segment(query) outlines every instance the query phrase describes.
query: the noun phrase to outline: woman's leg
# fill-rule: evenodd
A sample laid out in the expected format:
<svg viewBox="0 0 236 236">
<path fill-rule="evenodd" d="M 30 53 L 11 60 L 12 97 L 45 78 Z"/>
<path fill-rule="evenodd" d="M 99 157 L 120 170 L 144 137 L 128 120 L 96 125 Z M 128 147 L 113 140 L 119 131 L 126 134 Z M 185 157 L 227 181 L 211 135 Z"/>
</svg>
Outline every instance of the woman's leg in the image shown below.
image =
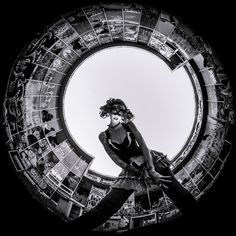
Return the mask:
<svg viewBox="0 0 236 236">
<path fill-rule="evenodd" d="M 70 223 L 81 229 L 86 230 L 91 230 L 96 228 L 101 225 L 105 222 L 114 214 L 121 208 L 124 203 L 133 192 L 133 190 L 128 190 L 120 188 L 112 188 L 108 194 L 93 208 L 89 211 L 71 222 Z"/>
<path fill-rule="evenodd" d="M 163 187 L 161 187 L 161 188 L 166 195 L 171 199 L 181 212 L 184 215 L 191 213 L 194 208 L 196 211 L 196 204 L 197 202 L 194 196 L 178 182 L 173 173 L 169 167 L 169 163 L 166 157 L 161 153 L 152 150 L 151 154 L 152 154 L 155 171 L 165 177 L 170 177 L 168 178 L 162 178 L 170 181 L 167 181 L 163 182 Z M 157 179 L 153 181 L 157 183 L 158 183 L 158 177 Z"/>
<path fill-rule="evenodd" d="M 181 212 L 184 215 L 188 215 L 192 214 L 192 211 L 195 210 L 196 212 L 197 208 L 196 206 L 197 202 L 194 196 L 186 189 L 181 185 L 175 177 L 171 170 L 168 167 L 163 173 L 164 176 L 171 176 L 170 180 L 172 181 L 165 183 L 166 188 L 162 188 L 163 192 L 169 197 L 178 208 Z"/>
</svg>

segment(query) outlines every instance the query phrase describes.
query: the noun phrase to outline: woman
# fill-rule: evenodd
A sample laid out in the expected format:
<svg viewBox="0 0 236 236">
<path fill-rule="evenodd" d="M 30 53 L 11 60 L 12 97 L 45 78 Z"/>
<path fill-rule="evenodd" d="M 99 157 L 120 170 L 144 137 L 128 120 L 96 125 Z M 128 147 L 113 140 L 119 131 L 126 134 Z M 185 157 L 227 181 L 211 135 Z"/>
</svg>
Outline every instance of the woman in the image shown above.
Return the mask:
<svg viewBox="0 0 236 236">
<path fill-rule="evenodd" d="M 196 200 L 176 179 L 169 167 L 169 162 L 166 157 L 161 153 L 153 150 L 149 150 L 141 134 L 136 127 L 132 120 L 135 117 L 122 100 L 118 99 L 110 98 L 105 105 L 100 108 L 100 117 L 105 118 L 110 117 L 110 122 L 107 130 L 99 134 L 99 138 L 106 152 L 115 163 L 122 168 L 122 171 L 117 178 L 110 191 L 95 207 L 85 214 L 78 218 L 77 223 L 80 223 L 81 227 L 88 229 L 96 228 L 107 220 L 118 211 L 131 194 L 135 191 L 142 191 L 152 184 L 157 185 L 163 190 L 166 195 L 170 198 L 183 214 L 188 213 L 192 207 L 194 207 Z"/>
</svg>

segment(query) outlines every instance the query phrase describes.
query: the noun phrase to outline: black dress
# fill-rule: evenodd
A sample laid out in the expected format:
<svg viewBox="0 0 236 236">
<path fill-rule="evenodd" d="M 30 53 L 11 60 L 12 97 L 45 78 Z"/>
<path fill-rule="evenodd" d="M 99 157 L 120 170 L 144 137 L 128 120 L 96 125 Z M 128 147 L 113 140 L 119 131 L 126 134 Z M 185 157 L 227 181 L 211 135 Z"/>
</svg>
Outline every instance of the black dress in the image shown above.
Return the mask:
<svg viewBox="0 0 236 236">
<path fill-rule="evenodd" d="M 115 143 L 111 141 L 110 137 L 109 128 L 105 131 L 109 145 L 112 150 L 120 159 L 128 164 L 130 163 L 130 159 L 133 158 L 138 157 L 143 155 L 143 153 L 136 140 L 132 132 L 128 126 L 127 124 L 123 123 L 122 124 L 125 129 L 127 133 L 126 137 L 123 142 L 122 144 Z M 131 189 L 137 191 L 143 191 L 147 189 L 148 183 L 146 183 L 144 177 L 143 179 L 141 175 L 136 175 L 132 172 L 128 170 L 123 169 L 112 186 L 112 188 L 121 188 L 129 190 Z M 170 163 L 164 154 L 159 152 L 152 150 L 150 152 L 153 159 L 153 162 L 155 166 L 155 169 L 160 171 L 162 169 L 166 169 L 164 168 L 169 167 Z"/>
<path fill-rule="evenodd" d="M 167 158 L 167 156 L 160 152 L 153 150 L 149 150 L 154 164 L 155 171 L 164 176 L 169 176 L 171 181 L 163 185 L 158 185 L 164 193 L 169 197 L 182 213 L 189 212 L 196 204 L 196 200 L 193 195 L 178 182 L 170 168 L 170 162 Z M 120 159 L 129 164 L 131 158 L 136 157 L 143 155 L 143 153 L 136 140 L 135 137 L 127 124 L 123 123 L 122 124 L 126 131 L 127 135 L 122 144 L 112 143 L 108 129 L 105 131 L 108 141 L 110 148 L 118 155 Z M 118 188 L 127 190 L 142 191 L 147 190 L 148 185 L 145 180 L 142 176 L 136 175 L 128 170 L 123 169 L 112 186 L 112 188 Z M 155 182 L 150 183 L 155 185 Z"/>
</svg>

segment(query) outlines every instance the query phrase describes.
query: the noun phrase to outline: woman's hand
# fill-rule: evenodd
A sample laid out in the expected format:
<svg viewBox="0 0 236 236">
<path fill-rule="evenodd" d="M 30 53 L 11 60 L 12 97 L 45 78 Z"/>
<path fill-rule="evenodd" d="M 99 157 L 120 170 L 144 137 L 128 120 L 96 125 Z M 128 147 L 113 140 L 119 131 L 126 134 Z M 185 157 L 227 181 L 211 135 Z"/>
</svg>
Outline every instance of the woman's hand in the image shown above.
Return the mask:
<svg viewBox="0 0 236 236">
<path fill-rule="evenodd" d="M 163 182 L 170 183 L 171 181 L 171 176 L 164 176 L 155 171 L 150 171 L 149 169 L 149 174 L 152 178 L 157 179 Z"/>
<path fill-rule="evenodd" d="M 150 168 L 152 169 L 148 169 L 148 172 L 154 183 L 155 183 L 159 186 L 164 188 L 168 188 L 165 184 L 171 183 L 172 182 L 171 180 L 171 176 L 164 176 L 155 171 L 154 168 Z"/>
<path fill-rule="evenodd" d="M 150 187 L 151 187 L 151 184 L 152 186 L 154 181 L 152 181 L 152 178 L 150 176 L 146 167 L 144 167 L 143 170 L 142 175 L 143 173 L 143 179 L 144 179 L 147 186 Z"/>
</svg>

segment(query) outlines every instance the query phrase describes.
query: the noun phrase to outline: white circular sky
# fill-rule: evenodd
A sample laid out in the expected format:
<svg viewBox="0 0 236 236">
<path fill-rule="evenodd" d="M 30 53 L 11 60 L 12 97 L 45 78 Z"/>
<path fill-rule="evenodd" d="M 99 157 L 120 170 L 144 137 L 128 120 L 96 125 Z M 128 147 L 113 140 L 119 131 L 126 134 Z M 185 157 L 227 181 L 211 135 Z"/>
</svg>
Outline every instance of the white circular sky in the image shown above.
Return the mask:
<svg viewBox="0 0 236 236">
<path fill-rule="evenodd" d="M 76 143 L 86 152 L 95 158 L 90 168 L 102 174 L 113 176 L 118 176 L 121 170 L 108 156 L 98 138 L 99 133 L 107 129 L 109 122 L 109 118 L 105 119 L 100 118 L 99 113 L 99 108 L 111 97 L 122 99 L 135 115 L 135 119 L 133 121 L 143 136 L 149 148 L 160 151 L 167 155 L 170 160 L 174 158 L 186 142 L 193 126 L 195 115 L 195 102 L 193 88 L 189 76 L 183 67 L 173 72 L 170 69 L 159 57 L 148 51 L 140 48 L 129 46 L 118 46 L 104 49 L 87 58 L 83 63 L 79 65 L 71 76 L 66 89 L 64 99 L 64 112 L 65 122 L 69 132 Z"/>
</svg>

